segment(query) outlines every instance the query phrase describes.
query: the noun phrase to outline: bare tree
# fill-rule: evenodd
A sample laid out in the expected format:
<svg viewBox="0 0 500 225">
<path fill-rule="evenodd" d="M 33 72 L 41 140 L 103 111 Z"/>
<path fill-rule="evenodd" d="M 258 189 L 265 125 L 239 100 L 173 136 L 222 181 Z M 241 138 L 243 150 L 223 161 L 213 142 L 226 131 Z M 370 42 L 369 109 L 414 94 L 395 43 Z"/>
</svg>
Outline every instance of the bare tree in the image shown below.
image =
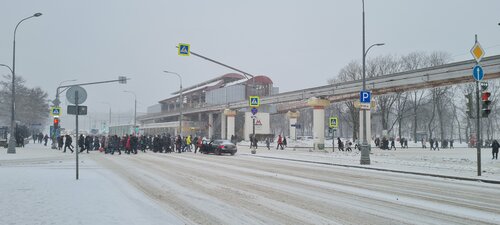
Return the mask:
<svg viewBox="0 0 500 225">
<path fill-rule="evenodd" d="M 341 69 L 336 79 L 330 79 L 328 83 L 332 84 L 336 82 L 343 82 L 347 81 L 358 80 L 362 78 L 362 69 L 360 63 L 353 61 L 348 64 L 348 65 Z M 350 123 L 347 124 L 352 127 L 353 133 L 353 139 L 358 139 L 359 121 L 359 109 L 355 107 L 353 101 L 349 101 L 344 103 L 346 107 Z"/>
<path fill-rule="evenodd" d="M 16 91 L 16 120 L 21 122 L 19 123 L 23 125 L 39 124 L 45 124 L 49 115 L 48 94 L 38 87 L 34 88 L 29 88 L 25 86 L 25 81 L 22 77 L 18 76 L 15 83 Z M 0 106 L 0 116 L 4 122 L 9 120 L 11 112 L 11 82 L 1 81 L 0 84 L 1 89 L 0 92 Z M 11 76 L 6 76 L 6 80 L 10 80 Z"/>
<path fill-rule="evenodd" d="M 428 61 L 426 58 L 426 54 L 422 52 L 414 52 L 402 57 L 401 58 L 401 62 L 403 70 L 407 71 L 419 69 L 425 67 Z M 413 117 L 413 135 L 414 143 L 418 142 L 417 141 L 418 118 L 418 111 L 423 99 L 424 93 L 425 95 L 425 90 L 417 90 L 411 92 L 412 101 Z"/>
</svg>

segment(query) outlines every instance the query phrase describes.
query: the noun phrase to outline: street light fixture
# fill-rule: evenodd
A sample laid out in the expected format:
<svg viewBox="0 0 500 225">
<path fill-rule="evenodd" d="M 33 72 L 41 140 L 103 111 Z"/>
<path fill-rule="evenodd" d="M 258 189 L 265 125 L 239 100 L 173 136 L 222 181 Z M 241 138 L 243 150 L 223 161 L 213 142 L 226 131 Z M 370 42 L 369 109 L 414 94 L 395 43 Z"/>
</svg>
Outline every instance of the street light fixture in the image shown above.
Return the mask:
<svg viewBox="0 0 500 225">
<path fill-rule="evenodd" d="M 179 78 L 180 82 L 179 100 L 180 108 L 179 125 L 179 133 L 182 137 L 182 128 L 183 112 L 182 113 L 183 108 L 183 104 L 182 87 L 182 79 L 181 75 L 175 72 L 167 71 L 162 71 L 169 74 L 173 74 L 175 75 Z"/>
<path fill-rule="evenodd" d="M 12 75 L 13 71 L 12 68 L 9 66 L 4 64 L 0 64 L 0 66 L 1 66 L 5 67 L 9 69 Z"/>
<path fill-rule="evenodd" d="M 369 165 L 370 163 L 370 156 L 371 146 L 369 142 L 368 143 L 367 132 L 367 122 L 366 109 L 361 109 L 363 113 L 362 114 L 363 134 L 363 138 L 362 142 L 360 146 L 361 151 L 361 155 L 360 164 L 365 165 Z M 365 17 L 364 4 L 364 0 L 362 0 L 362 36 L 363 34 L 362 41 L 363 41 L 362 45 L 363 49 L 362 48 L 363 53 L 362 64 L 363 69 L 362 86 L 362 91 L 366 91 L 366 56 L 371 48 L 375 46 L 382 46 L 386 44 L 382 43 L 379 43 L 371 45 L 366 51 L 365 48 Z"/>
<path fill-rule="evenodd" d="M 124 92 L 130 93 L 134 95 L 134 133 L 136 133 L 136 121 L 137 115 L 136 117 L 137 109 L 137 97 L 135 93 L 136 92 L 124 90 Z"/>
<path fill-rule="evenodd" d="M 38 17 L 42 15 L 42 13 L 36 13 L 33 15 L 25 18 L 18 22 L 16 26 L 14 31 L 13 46 L 13 63 L 11 73 L 12 71 L 12 89 L 11 110 L 11 119 L 10 136 L 7 153 L 14 154 L 16 153 L 15 147 L 16 143 L 15 136 L 15 64 L 16 42 L 16 35 L 18 26 L 24 21 L 29 19 L 31 18 Z"/>
</svg>

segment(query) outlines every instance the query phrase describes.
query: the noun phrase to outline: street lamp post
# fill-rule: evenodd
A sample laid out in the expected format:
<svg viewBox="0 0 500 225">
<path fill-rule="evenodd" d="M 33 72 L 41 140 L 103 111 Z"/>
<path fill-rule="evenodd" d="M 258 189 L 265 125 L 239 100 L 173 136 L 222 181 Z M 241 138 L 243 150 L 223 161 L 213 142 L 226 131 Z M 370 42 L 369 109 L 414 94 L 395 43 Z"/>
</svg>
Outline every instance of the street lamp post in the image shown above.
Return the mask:
<svg viewBox="0 0 500 225">
<path fill-rule="evenodd" d="M 362 109 L 363 137 L 362 143 L 361 143 L 360 147 L 361 151 L 361 155 L 360 164 L 365 165 L 369 165 L 370 163 L 370 156 L 369 156 L 371 148 L 369 141 L 368 143 L 367 132 L 367 126 L 366 109 Z M 362 62 L 363 71 L 362 84 L 362 91 L 366 90 L 366 56 L 368 52 L 372 47 L 377 46 L 381 46 L 385 44 L 383 43 L 373 44 L 365 51 L 365 17 L 364 4 L 364 0 L 362 0 L 362 36 L 363 34 L 362 41 L 362 48 L 363 53 Z"/>
<path fill-rule="evenodd" d="M 136 117 L 137 109 L 137 98 L 135 92 L 131 91 L 129 91 L 125 90 L 124 92 L 130 93 L 134 95 L 134 133 L 136 133 L 136 121 L 137 115 Z"/>
<path fill-rule="evenodd" d="M 180 129 L 179 133 L 182 137 L 182 128 L 183 112 L 182 113 L 183 108 L 183 104 L 182 87 L 182 78 L 180 74 L 174 72 L 168 71 L 163 71 L 166 73 L 173 74 L 177 76 L 179 78 L 180 82 L 180 90 L 179 98 L 180 110 L 179 125 L 179 129 Z"/>
<path fill-rule="evenodd" d="M 14 154 L 16 153 L 15 147 L 16 143 L 15 136 L 15 64 L 16 42 L 16 35 L 18 26 L 24 21 L 29 19 L 31 18 L 38 17 L 42 15 L 41 13 L 36 13 L 33 15 L 25 18 L 18 22 L 16 26 L 14 31 L 13 46 L 13 55 L 12 76 L 12 89 L 11 110 L 11 121 L 10 132 L 10 136 L 7 153 Z"/>
</svg>

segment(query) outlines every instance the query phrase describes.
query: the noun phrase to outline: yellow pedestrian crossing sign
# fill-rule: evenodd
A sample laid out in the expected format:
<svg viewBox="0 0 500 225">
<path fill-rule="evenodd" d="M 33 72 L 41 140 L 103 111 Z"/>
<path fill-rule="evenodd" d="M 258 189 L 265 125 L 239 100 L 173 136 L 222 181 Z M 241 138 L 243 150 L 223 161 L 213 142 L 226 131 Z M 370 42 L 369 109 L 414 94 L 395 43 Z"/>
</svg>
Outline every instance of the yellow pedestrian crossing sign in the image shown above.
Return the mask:
<svg viewBox="0 0 500 225">
<path fill-rule="evenodd" d="M 258 96 L 250 96 L 249 101 L 249 106 L 252 107 L 259 107 L 260 105 L 260 97 Z"/>
<path fill-rule="evenodd" d="M 330 117 L 329 120 L 329 127 L 332 128 L 338 128 L 338 118 L 336 117 Z"/>
<path fill-rule="evenodd" d="M 61 107 L 51 107 L 51 108 L 50 112 L 51 116 L 60 116 L 61 114 Z"/>
<path fill-rule="evenodd" d="M 190 44 L 180 43 L 179 42 L 178 51 L 178 55 L 181 56 L 189 56 L 190 54 Z"/>
</svg>

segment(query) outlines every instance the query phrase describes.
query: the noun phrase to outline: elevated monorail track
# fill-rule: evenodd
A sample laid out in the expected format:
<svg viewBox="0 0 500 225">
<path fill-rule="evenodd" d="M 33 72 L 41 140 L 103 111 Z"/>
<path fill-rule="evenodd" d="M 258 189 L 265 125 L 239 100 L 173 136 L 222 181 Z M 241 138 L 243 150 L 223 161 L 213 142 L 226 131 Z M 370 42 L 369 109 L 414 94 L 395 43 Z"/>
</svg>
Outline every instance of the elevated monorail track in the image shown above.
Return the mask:
<svg viewBox="0 0 500 225">
<path fill-rule="evenodd" d="M 375 96 L 425 89 L 448 86 L 473 82 L 472 69 L 476 63 L 474 60 L 469 60 L 421 69 L 380 76 L 367 78 L 366 81 L 368 89 L 372 91 L 372 95 Z M 353 80 L 355 81 L 340 82 L 322 86 L 287 92 L 261 98 L 261 105 L 274 104 L 278 105 L 278 112 L 286 112 L 287 110 L 308 107 L 304 100 L 314 97 L 319 97 L 330 100 L 332 102 L 339 102 L 358 99 L 362 84 L 362 80 Z M 500 55 L 493 56 L 484 58 L 481 62 L 484 72 L 484 79 L 487 80 L 500 78 Z M 185 109 L 183 113 L 187 114 L 204 112 L 219 111 L 223 110 L 227 108 L 234 109 L 238 109 L 248 107 L 248 100 L 219 105 L 206 105 L 199 108 Z M 144 121 L 179 115 L 179 111 L 166 113 L 152 114 L 144 116 L 138 119 Z"/>
</svg>

